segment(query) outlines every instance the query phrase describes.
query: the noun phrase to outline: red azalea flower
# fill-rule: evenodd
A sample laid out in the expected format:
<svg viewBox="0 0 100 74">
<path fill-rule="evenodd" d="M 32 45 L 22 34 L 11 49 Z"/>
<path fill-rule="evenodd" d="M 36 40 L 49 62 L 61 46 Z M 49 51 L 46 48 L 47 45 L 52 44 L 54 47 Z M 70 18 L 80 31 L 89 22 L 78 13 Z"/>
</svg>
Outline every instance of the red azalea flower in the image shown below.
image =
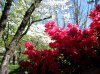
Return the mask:
<svg viewBox="0 0 100 74">
<path fill-rule="evenodd" d="M 32 42 L 30 41 L 28 41 L 24 43 L 24 46 L 28 47 L 32 46 Z"/>
<path fill-rule="evenodd" d="M 56 25 L 55 21 L 51 21 L 47 23 L 46 22 L 45 26 L 47 29 L 51 29 L 56 26 Z"/>
<path fill-rule="evenodd" d="M 44 63 L 41 69 L 41 73 L 44 74 L 46 73 L 46 67 Z"/>
<path fill-rule="evenodd" d="M 58 62 L 54 62 L 50 64 L 49 66 L 50 72 L 51 70 L 54 74 L 58 74 L 59 72 L 59 66 Z"/>
<path fill-rule="evenodd" d="M 23 61 L 19 62 L 20 67 L 25 68 L 27 68 L 32 67 L 32 63 L 28 61 Z"/>
<path fill-rule="evenodd" d="M 33 66 L 30 68 L 29 67 L 29 71 L 28 74 L 37 74 L 36 68 Z"/>
<path fill-rule="evenodd" d="M 60 44 L 56 42 L 52 42 L 48 44 L 50 45 L 49 46 L 52 48 L 55 48 Z"/>
<path fill-rule="evenodd" d="M 97 4 L 95 7 L 96 10 L 100 11 L 100 4 Z"/>
</svg>

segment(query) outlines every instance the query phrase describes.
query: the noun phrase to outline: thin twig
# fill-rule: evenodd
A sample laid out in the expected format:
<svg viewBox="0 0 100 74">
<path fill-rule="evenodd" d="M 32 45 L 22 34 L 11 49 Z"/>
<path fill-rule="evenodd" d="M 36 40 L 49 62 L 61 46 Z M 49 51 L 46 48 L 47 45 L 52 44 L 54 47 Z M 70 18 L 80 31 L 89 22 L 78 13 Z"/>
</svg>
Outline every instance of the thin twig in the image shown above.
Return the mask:
<svg viewBox="0 0 100 74">
<path fill-rule="evenodd" d="M 49 16 L 49 17 L 44 18 L 32 21 L 31 24 L 32 24 L 36 22 L 37 22 L 48 19 L 52 17 L 53 16 Z"/>
</svg>

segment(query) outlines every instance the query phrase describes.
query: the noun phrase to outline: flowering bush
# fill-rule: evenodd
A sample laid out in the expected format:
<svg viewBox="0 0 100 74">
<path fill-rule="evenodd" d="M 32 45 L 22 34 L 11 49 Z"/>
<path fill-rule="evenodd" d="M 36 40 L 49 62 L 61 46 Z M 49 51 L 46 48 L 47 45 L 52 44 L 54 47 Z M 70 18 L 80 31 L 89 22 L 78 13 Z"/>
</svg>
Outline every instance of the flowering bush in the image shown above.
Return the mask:
<svg viewBox="0 0 100 74">
<path fill-rule="evenodd" d="M 75 72 L 77 72 L 78 69 L 84 66 L 89 66 L 89 67 L 93 66 L 95 61 L 98 62 L 96 61 L 100 62 L 100 29 L 100 5 L 97 5 L 94 10 L 91 11 L 89 17 L 94 21 L 91 23 L 89 28 L 79 29 L 78 25 L 69 23 L 67 26 L 67 28 L 63 28 L 58 26 L 57 25 L 54 21 L 49 22 L 45 24 L 45 32 L 52 38 L 50 39 L 54 41 L 50 43 L 49 42 L 49 46 L 53 49 L 52 50 L 46 49 L 41 50 L 37 50 L 33 44 L 32 46 L 32 42 L 25 42 L 24 46 L 25 45 L 27 49 L 26 51 L 25 49 L 24 55 L 25 53 L 28 57 L 27 61 L 22 61 L 19 63 L 21 68 L 24 69 L 30 74 L 63 74 Z"/>
</svg>

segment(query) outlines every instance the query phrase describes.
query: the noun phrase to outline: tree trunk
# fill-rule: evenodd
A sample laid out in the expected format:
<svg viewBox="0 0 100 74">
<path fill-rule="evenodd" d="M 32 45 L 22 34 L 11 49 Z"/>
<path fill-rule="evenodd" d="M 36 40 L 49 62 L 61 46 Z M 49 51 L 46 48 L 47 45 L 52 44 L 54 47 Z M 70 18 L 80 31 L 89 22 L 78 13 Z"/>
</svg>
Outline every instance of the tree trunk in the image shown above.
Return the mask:
<svg viewBox="0 0 100 74">
<path fill-rule="evenodd" d="M 11 50 L 8 50 L 5 54 L 1 65 L 0 74 L 8 74 L 8 67 L 10 59 L 13 54 Z"/>
<path fill-rule="evenodd" d="M 2 37 L 3 33 L 3 31 L 0 31 L 0 37 Z"/>
<path fill-rule="evenodd" d="M 13 65 L 17 64 L 16 63 L 16 55 L 13 55 L 12 62 Z"/>
<path fill-rule="evenodd" d="M 100 0 L 95 0 L 95 5 L 97 5 L 99 1 Z"/>
<path fill-rule="evenodd" d="M 5 6 L 3 12 L 2 10 L 2 15 L 0 19 L 0 37 L 1 37 L 6 26 L 7 18 L 9 14 L 9 13 L 12 3 L 13 0 L 6 0 Z"/>
<path fill-rule="evenodd" d="M 32 4 L 28 10 L 27 10 L 21 23 L 17 31 L 12 40 L 8 46 L 7 50 L 3 58 L 0 70 L 0 74 L 8 74 L 8 70 L 7 72 L 8 68 L 8 67 L 10 60 L 14 54 L 15 48 L 19 41 L 21 37 L 21 36 L 23 33 L 25 29 L 25 27 L 26 27 L 31 15 L 35 9 L 40 3 L 42 0 L 34 0 L 34 4 L 33 2 Z"/>
</svg>

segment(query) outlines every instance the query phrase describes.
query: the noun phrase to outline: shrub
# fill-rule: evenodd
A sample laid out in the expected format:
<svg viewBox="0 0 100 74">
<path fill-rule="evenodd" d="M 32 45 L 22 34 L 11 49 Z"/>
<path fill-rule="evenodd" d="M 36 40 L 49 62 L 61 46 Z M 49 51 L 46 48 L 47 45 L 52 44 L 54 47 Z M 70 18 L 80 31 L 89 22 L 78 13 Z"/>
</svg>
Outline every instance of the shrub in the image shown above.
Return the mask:
<svg viewBox="0 0 100 74">
<path fill-rule="evenodd" d="M 28 50 L 25 50 L 24 54 L 27 55 L 27 60 L 25 61 L 21 61 L 19 64 L 21 69 L 25 69 L 29 74 L 62 74 L 71 73 L 75 72 L 78 73 L 79 69 L 83 68 L 85 66 L 90 67 L 96 65 L 100 65 L 97 62 L 100 62 L 100 5 L 96 5 L 95 9 L 90 12 L 90 15 L 89 15 L 93 22 L 91 23 L 89 28 L 79 29 L 78 25 L 69 23 L 67 26 L 67 28 L 63 28 L 58 26 L 57 25 L 54 21 L 49 22 L 45 24 L 45 32 L 52 38 L 50 39 L 54 41 L 50 43 L 49 42 L 49 46 L 53 49 L 52 50 L 46 49 L 41 50 L 37 50 L 33 44 L 31 43 L 33 42 L 25 42 L 24 46 L 25 45 L 27 49 Z M 96 64 L 94 63 L 96 62 Z"/>
</svg>

